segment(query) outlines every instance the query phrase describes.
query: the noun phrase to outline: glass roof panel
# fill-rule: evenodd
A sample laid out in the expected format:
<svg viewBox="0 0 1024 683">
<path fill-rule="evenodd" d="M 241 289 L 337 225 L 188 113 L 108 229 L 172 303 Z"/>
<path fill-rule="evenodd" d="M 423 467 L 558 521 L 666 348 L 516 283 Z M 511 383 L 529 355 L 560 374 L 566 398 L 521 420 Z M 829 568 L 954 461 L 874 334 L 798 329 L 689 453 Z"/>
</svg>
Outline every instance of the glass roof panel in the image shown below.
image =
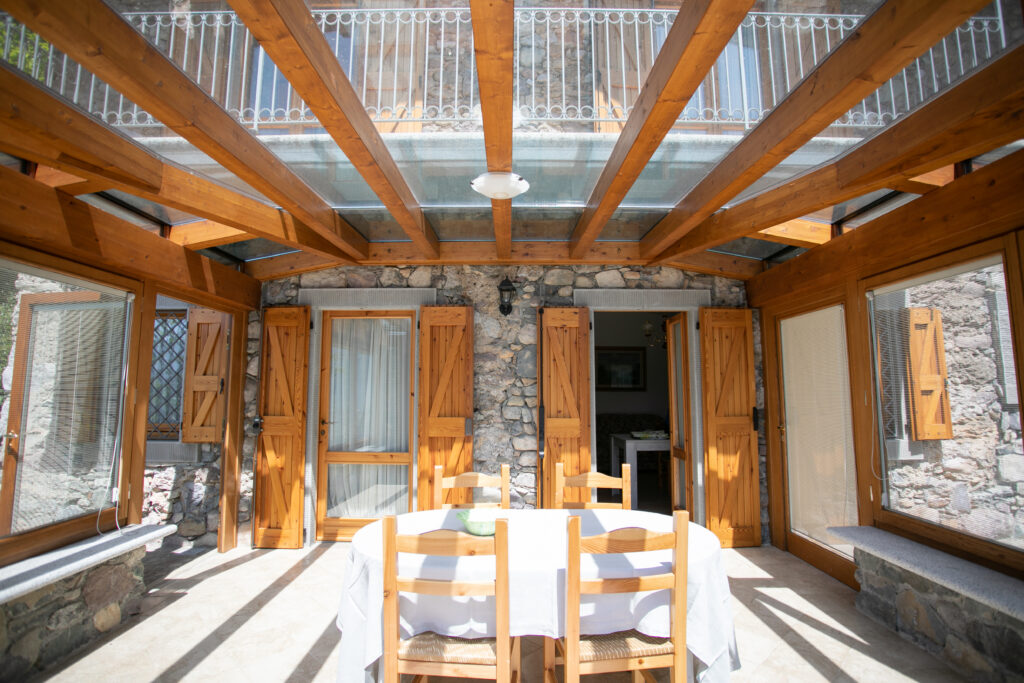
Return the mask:
<svg viewBox="0 0 1024 683">
<path fill-rule="evenodd" d="M 619 207 L 613 215 L 602 232 L 599 241 L 638 241 L 653 227 L 668 214 L 667 210 L 631 208 Z"/>
<path fill-rule="evenodd" d="M 804 218 L 824 223 L 831 224 L 843 222 L 847 216 L 862 210 L 867 206 L 876 202 L 893 193 L 886 189 L 881 189 L 809 214 Z"/>
<path fill-rule="evenodd" d="M 710 251 L 761 260 L 765 260 L 780 252 L 788 249 L 788 245 L 748 237 L 744 237 L 723 244 L 716 247 Z"/>
<path fill-rule="evenodd" d="M 563 241 L 568 240 L 582 213 L 582 208 L 560 207 L 519 207 L 513 206 L 512 217 L 512 236 L 514 241 Z"/>
<path fill-rule="evenodd" d="M 220 245 L 215 249 L 242 261 L 251 261 L 295 252 L 296 249 L 262 238 L 254 239 Z M 204 252 L 211 250 L 200 250 Z"/>
<path fill-rule="evenodd" d="M 407 183 L 423 207 L 490 207 L 490 200 L 471 189 L 470 181 L 487 170 L 486 154 L 483 134 L 448 131 L 439 131 L 431 133 L 394 133 L 382 137 Z"/>
<path fill-rule="evenodd" d="M 133 225 L 143 228 L 150 232 L 159 232 L 161 225 L 154 219 L 150 219 L 134 211 L 119 205 L 117 201 L 113 201 L 99 194 L 78 195 L 77 198 L 84 202 Z"/>
<path fill-rule="evenodd" d="M 15 67 L 40 84 L 61 100 L 96 118 L 158 153 L 171 152 L 166 158 L 179 163 L 194 172 L 220 182 L 251 197 L 270 203 L 267 199 L 235 175 L 182 139 L 148 113 L 59 50 L 40 38 L 8 15 L 0 13 L 0 26 L 6 39 L 0 42 L 0 59 Z M 190 160 L 197 166 L 189 166 Z"/>
<path fill-rule="evenodd" d="M 752 13 L 744 24 L 715 67 L 718 76 L 713 93 L 706 82 L 687 106 L 687 111 L 709 101 L 719 103 L 715 111 L 720 113 L 722 103 L 742 100 L 749 116 L 731 126 L 705 126 L 707 134 L 717 130 L 734 140 L 712 151 L 699 167 L 677 176 L 666 175 L 658 163 L 680 152 L 671 148 L 695 126 L 679 124 L 665 139 L 624 200 L 624 205 L 637 205 L 659 195 L 670 205 L 676 205 L 759 119 L 763 118 L 841 39 L 855 28 L 854 15 L 806 15 L 794 26 L 787 16 Z M 1002 15 L 1000 6 L 993 3 L 927 51 L 873 94 L 868 97 L 729 202 L 731 206 L 843 153 L 865 138 L 876 133 L 1005 51 L 1008 44 L 1002 36 L 1014 34 L 1008 24 L 1020 20 Z M 738 86 L 723 76 L 731 67 L 736 74 L 749 73 Z M 779 31 L 775 38 L 755 40 L 756 31 Z M 736 110 L 731 104 L 725 110 Z"/>
<path fill-rule="evenodd" d="M 424 208 L 424 214 L 428 221 L 434 228 L 440 241 L 490 241 L 494 239 L 494 232 L 491 208 L 487 205 L 480 207 L 446 208 Z"/>
<path fill-rule="evenodd" d="M 382 207 L 347 208 L 339 212 L 341 217 L 347 221 L 361 234 L 370 241 L 392 242 L 401 241 L 409 241 L 407 236 L 396 221 L 387 210 Z"/>
<path fill-rule="evenodd" d="M 152 216 L 158 221 L 170 225 L 180 225 L 200 220 L 197 216 L 141 198 L 116 190 L 108 190 L 103 193 Z"/>
</svg>

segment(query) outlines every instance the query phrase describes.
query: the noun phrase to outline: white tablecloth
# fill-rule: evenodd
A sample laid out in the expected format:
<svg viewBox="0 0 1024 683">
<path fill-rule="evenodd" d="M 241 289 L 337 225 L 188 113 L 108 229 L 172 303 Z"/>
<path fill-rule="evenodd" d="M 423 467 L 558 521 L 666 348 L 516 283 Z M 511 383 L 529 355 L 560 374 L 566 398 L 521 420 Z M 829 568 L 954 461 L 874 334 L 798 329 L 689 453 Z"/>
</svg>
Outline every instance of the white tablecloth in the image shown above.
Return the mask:
<svg viewBox="0 0 1024 683">
<path fill-rule="evenodd" d="M 510 631 L 512 636 L 537 635 L 556 637 L 564 634 L 566 526 L 568 514 L 579 514 L 584 537 L 624 527 L 641 527 L 656 531 L 671 531 L 672 517 L 648 512 L 613 510 L 509 510 L 510 600 Z M 706 529 L 691 523 L 689 529 L 687 643 L 699 681 L 728 681 L 730 671 L 739 667 L 728 585 L 717 538 Z M 338 682 L 363 683 L 382 652 L 381 614 L 383 581 L 381 523 L 367 525 L 355 535 L 345 564 L 344 582 L 337 624 L 342 632 Z M 426 631 L 461 637 L 493 637 L 493 599 L 402 595 L 400 603 L 403 638 Z M 666 637 L 669 633 L 668 591 L 633 594 L 584 596 L 581 607 L 581 632 L 593 634 L 635 629 L 654 637 Z M 401 554 L 398 574 L 431 578 L 492 579 L 493 558 L 440 558 Z M 581 569 L 584 578 L 632 576 L 662 572 L 671 561 L 670 551 L 623 555 L 585 556 Z M 400 515 L 396 520 L 399 534 L 421 533 L 439 528 L 462 529 L 455 512 L 437 510 Z"/>
</svg>

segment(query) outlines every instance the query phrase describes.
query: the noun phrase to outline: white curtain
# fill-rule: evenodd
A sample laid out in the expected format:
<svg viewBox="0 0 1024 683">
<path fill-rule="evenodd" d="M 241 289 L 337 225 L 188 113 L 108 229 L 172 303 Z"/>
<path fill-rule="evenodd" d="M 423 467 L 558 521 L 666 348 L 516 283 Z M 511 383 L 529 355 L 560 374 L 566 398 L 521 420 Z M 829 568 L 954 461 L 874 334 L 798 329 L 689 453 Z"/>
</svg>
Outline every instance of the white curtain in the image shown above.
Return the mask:
<svg viewBox="0 0 1024 683">
<path fill-rule="evenodd" d="M 826 527 L 857 525 L 856 483 L 845 327 L 842 306 L 831 307 L 785 319 L 781 323 L 781 339 L 786 426 L 786 449 L 788 472 L 791 529 L 852 557 L 852 548 L 828 532 Z"/>
<path fill-rule="evenodd" d="M 409 452 L 409 421 L 411 324 L 409 319 L 345 318 L 332 321 L 328 438 L 329 450 L 336 452 Z M 401 513 L 407 511 L 408 469 L 406 465 L 333 464 L 328 467 L 328 485 L 327 516 L 332 517 L 375 517 L 384 514 Z"/>
</svg>

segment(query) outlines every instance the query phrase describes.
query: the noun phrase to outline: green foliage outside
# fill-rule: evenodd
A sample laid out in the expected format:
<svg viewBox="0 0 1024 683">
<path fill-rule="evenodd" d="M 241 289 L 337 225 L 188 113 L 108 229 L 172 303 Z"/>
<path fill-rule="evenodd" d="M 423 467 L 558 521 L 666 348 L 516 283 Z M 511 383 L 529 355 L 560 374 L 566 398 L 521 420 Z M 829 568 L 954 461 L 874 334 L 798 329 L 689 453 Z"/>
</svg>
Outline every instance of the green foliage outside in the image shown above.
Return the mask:
<svg viewBox="0 0 1024 683">
<path fill-rule="evenodd" d="M 45 71 L 51 47 L 49 43 L 39 38 L 35 33 L 23 28 L 21 24 L 0 15 L 0 53 L 5 61 L 37 79 L 42 80 L 45 76 Z M 40 68 L 37 74 L 37 62 Z"/>
<path fill-rule="evenodd" d="M 10 357 L 10 353 L 13 340 L 13 314 L 15 306 L 17 293 L 12 289 L 0 288 L 0 375 L 5 370 Z M 0 382 L 0 408 L 6 403 L 8 393 Z M 1 426 L 6 429 L 6 424 Z"/>
</svg>

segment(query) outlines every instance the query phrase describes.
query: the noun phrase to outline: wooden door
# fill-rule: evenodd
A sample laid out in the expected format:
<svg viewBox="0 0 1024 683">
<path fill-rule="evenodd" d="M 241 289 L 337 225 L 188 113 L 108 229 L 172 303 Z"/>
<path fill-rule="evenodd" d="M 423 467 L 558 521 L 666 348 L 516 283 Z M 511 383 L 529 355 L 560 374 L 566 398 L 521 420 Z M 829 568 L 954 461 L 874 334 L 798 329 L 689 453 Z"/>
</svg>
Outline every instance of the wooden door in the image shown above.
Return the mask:
<svg viewBox="0 0 1024 683">
<path fill-rule="evenodd" d="M 565 476 L 569 476 L 589 471 L 591 466 L 590 418 L 590 367 L 589 310 L 582 308 L 546 308 L 539 311 L 540 348 L 539 391 L 541 397 L 539 422 L 542 426 L 539 445 L 543 453 L 542 494 L 544 508 L 554 505 L 553 486 L 555 464 L 562 462 Z M 590 490 L 580 488 L 566 494 L 565 501 L 580 502 L 590 500 Z"/>
<path fill-rule="evenodd" d="M 724 548 L 760 545 L 760 518 L 757 437 L 753 422 L 756 403 L 754 372 L 752 328 L 752 312 L 748 309 L 704 309 L 700 313 L 705 456 L 706 526 L 718 536 Z"/>
<path fill-rule="evenodd" d="M 433 477 L 434 466 L 442 465 L 445 477 L 473 470 L 473 307 L 426 306 L 421 308 L 419 340 L 419 383 L 418 484 L 417 492 L 418 510 L 431 508 L 434 484 Z M 454 489 L 447 492 L 443 503 L 471 503 L 472 489 Z"/>
<path fill-rule="evenodd" d="M 690 387 L 688 339 L 688 318 L 686 313 L 680 313 L 669 318 L 666 324 L 666 333 L 668 348 L 669 387 L 670 409 L 670 438 L 672 458 L 670 462 L 672 499 L 673 509 L 685 509 L 692 508 L 693 492 L 693 461 L 691 455 L 690 398 Z M 679 471 L 684 472 L 684 488 L 681 496 L 679 481 Z"/>
<path fill-rule="evenodd" d="M 309 326 L 310 316 L 308 307 L 267 308 L 264 312 L 259 410 L 261 425 L 255 462 L 253 547 L 286 548 L 300 548 L 303 541 L 303 478 Z"/>
<path fill-rule="evenodd" d="M 225 411 L 225 387 L 227 372 L 228 333 L 230 328 L 230 315 L 206 308 L 193 308 L 189 311 L 187 341 L 181 440 L 190 443 L 219 443 L 223 436 Z"/>
</svg>

